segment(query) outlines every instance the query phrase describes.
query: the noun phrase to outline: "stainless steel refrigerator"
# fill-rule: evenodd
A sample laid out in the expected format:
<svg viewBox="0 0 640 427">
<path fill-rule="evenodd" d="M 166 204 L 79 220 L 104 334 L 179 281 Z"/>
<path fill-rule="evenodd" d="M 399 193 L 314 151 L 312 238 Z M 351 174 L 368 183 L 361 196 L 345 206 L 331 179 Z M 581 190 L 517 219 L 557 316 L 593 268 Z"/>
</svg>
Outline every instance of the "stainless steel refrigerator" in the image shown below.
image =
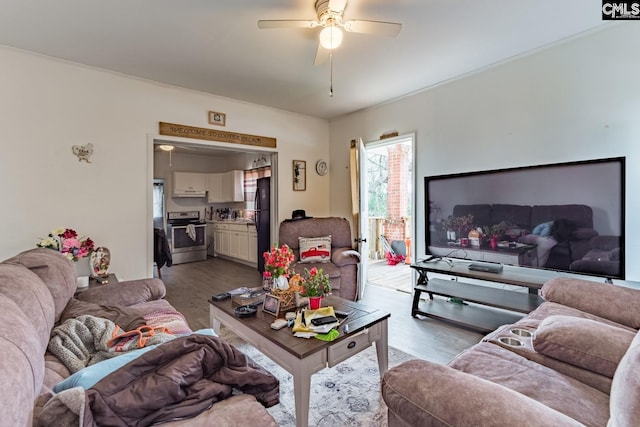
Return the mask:
<svg viewBox="0 0 640 427">
<path fill-rule="evenodd" d="M 263 253 L 269 251 L 272 243 L 271 241 L 270 228 L 270 178 L 259 178 L 257 181 L 257 188 L 255 200 L 255 219 L 257 234 L 257 251 L 258 269 L 261 274 L 264 270 L 264 260 Z"/>
</svg>

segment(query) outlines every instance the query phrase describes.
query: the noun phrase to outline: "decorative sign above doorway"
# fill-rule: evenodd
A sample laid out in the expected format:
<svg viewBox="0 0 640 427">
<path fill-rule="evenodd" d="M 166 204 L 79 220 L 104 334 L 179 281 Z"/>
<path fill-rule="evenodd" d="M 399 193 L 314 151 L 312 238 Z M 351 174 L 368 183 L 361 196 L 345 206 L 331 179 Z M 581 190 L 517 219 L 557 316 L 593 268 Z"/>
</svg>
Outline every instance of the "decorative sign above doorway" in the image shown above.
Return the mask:
<svg viewBox="0 0 640 427">
<path fill-rule="evenodd" d="M 238 144 L 257 146 L 263 147 L 276 148 L 276 138 L 253 135 L 203 128 L 189 126 L 162 122 L 159 122 L 159 131 L 160 135 L 174 136 L 181 137 Z"/>
</svg>

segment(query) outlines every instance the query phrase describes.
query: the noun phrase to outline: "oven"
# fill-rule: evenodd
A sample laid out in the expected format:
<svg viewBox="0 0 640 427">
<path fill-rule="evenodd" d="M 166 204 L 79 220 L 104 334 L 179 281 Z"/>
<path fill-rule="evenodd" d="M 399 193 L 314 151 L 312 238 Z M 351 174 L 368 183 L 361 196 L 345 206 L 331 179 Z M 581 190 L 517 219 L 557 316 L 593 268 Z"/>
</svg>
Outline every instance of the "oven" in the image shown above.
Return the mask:
<svg viewBox="0 0 640 427">
<path fill-rule="evenodd" d="M 186 212 L 168 212 L 167 217 L 167 226 L 173 264 L 177 264 L 198 261 L 203 261 L 207 259 L 206 230 L 206 224 L 200 220 L 199 211 L 188 211 Z"/>
</svg>

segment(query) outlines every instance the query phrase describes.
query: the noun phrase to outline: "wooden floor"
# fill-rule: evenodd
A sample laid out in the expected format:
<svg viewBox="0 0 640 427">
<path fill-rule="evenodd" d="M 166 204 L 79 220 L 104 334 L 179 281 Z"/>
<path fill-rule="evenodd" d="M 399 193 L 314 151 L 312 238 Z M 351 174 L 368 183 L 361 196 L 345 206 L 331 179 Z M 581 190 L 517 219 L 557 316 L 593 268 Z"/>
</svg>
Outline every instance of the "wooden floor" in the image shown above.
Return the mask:
<svg viewBox="0 0 640 427">
<path fill-rule="evenodd" d="M 438 363 L 446 363 L 457 354 L 480 340 L 483 336 L 472 331 L 455 327 L 450 324 L 427 318 L 414 318 L 410 316 L 412 297 L 411 293 L 370 284 L 365 289 L 365 294 L 361 303 L 390 312 L 389 327 L 389 345 L 413 355 L 418 358 L 429 360 Z M 242 286 L 259 286 L 261 282 L 260 274 L 253 268 L 218 258 L 211 258 L 206 261 L 182 264 L 161 268 L 162 278 L 167 288 L 167 299 L 174 307 L 185 315 L 192 329 L 196 329 L 209 327 L 209 309 L 207 300 L 212 295 Z M 394 277 L 408 272 L 411 268 L 398 265 L 389 270 Z"/>
</svg>

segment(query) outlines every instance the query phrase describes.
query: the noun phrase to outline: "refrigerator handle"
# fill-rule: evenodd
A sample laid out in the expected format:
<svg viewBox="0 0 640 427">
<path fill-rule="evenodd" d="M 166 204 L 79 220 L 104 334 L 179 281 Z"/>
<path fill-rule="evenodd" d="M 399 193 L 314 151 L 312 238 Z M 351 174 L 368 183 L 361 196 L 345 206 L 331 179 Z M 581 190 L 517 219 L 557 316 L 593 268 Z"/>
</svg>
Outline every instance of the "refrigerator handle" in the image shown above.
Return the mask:
<svg viewBox="0 0 640 427">
<path fill-rule="evenodd" d="M 260 230 L 260 225 L 259 227 L 260 221 L 260 217 L 259 196 L 259 189 L 257 189 L 254 198 L 254 219 L 256 230 L 258 233 Z"/>
</svg>

